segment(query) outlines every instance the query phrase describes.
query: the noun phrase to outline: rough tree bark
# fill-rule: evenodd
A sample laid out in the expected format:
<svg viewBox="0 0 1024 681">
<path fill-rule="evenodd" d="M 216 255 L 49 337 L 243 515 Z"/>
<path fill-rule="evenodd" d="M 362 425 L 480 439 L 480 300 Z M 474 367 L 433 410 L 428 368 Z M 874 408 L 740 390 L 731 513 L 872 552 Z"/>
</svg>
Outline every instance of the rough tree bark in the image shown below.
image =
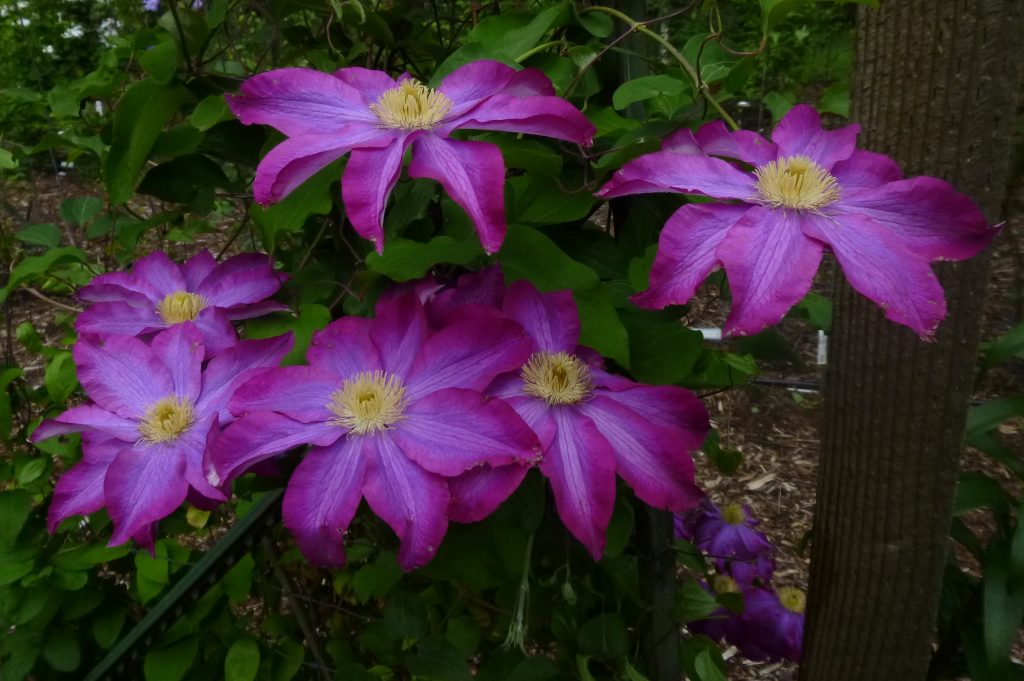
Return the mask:
<svg viewBox="0 0 1024 681">
<path fill-rule="evenodd" d="M 827 390 L 816 519 L 812 544 L 809 604 L 802 681 L 924 680 L 929 661 L 958 464 L 974 370 L 988 267 L 987 254 L 966 263 L 938 265 L 950 309 L 934 343 L 922 343 L 912 332 L 887 322 L 880 310 L 843 284 L 838 285 Z M 864 125 L 860 146 L 892 155 L 908 173 L 940 176 L 974 197 L 992 223 L 999 220 L 1009 165 L 1011 123 L 1015 112 L 1024 46 L 1024 22 L 1020 0 L 889 0 L 878 10 L 861 7 L 858 16 L 852 118 Z"/>
</svg>

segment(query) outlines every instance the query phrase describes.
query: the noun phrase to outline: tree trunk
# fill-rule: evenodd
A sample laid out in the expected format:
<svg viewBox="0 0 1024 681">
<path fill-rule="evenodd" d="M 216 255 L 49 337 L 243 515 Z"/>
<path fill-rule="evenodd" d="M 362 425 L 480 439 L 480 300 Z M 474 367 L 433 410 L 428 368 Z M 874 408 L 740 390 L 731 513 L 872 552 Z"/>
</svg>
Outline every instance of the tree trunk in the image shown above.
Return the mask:
<svg viewBox="0 0 1024 681">
<path fill-rule="evenodd" d="M 966 263 L 937 265 L 950 309 L 934 343 L 922 343 L 911 331 L 886 321 L 881 311 L 842 282 L 837 288 L 811 564 L 809 604 L 802 681 L 924 680 L 931 650 L 959 458 L 973 377 L 988 269 L 987 253 Z M 1011 124 L 1015 113 L 1024 49 L 1022 11 L 1020 0 L 888 0 L 878 10 L 860 7 L 858 16 L 852 118 L 864 126 L 860 146 L 893 156 L 908 175 L 927 174 L 942 177 L 975 198 L 991 222 L 999 220 L 1009 166 Z"/>
</svg>

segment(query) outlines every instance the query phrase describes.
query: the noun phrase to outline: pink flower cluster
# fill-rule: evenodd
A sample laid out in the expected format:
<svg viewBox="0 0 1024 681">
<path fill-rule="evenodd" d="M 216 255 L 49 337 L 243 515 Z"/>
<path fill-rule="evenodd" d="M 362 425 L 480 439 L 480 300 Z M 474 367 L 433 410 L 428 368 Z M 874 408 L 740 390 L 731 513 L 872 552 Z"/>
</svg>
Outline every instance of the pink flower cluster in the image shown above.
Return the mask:
<svg viewBox="0 0 1024 681">
<path fill-rule="evenodd" d="M 428 562 L 437 551 L 450 521 L 472 522 L 491 514 L 518 486 L 532 466 L 549 479 L 561 519 L 595 558 L 601 557 L 615 499 L 616 475 L 624 479 L 644 502 L 680 513 L 698 503 L 690 452 L 699 447 L 708 429 L 708 415 L 699 400 L 683 388 L 645 386 L 606 372 L 598 354 L 578 344 L 579 320 L 570 292 L 541 293 L 524 280 L 506 287 L 497 267 L 467 276 L 451 287 L 429 280 L 386 295 L 377 304 L 375 318 L 343 317 L 314 335 L 305 366 L 277 366 L 292 344 L 290 337 L 236 342 L 212 354 L 197 319 L 206 308 L 218 313 L 218 280 L 230 271 L 213 268 L 203 277 L 189 275 L 207 256 L 197 256 L 180 269 L 160 253 L 138 262 L 130 275 L 105 275 L 85 293 L 106 300 L 127 291 L 162 302 L 171 299 L 186 319 L 163 319 L 168 328 L 154 332 L 155 322 L 137 325 L 140 336 L 83 332 L 74 352 L 81 382 L 90 401 L 40 425 L 32 439 L 83 431 L 84 459 L 59 480 L 50 514 L 51 531 L 65 517 L 106 507 L 114 523 L 113 545 L 132 539 L 151 547 L 156 524 L 186 500 L 207 509 L 225 499 L 227 482 L 294 447 L 311 445 L 289 480 L 284 501 L 284 520 L 305 555 L 316 564 L 335 567 L 344 563 L 343 536 L 362 498 L 401 538 L 400 563 L 408 570 Z M 266 256 L 243 256 L 267 266 L 249 272 L 251 290 L 277 290 L 256 280 L 273 276 Z M 99 301 L 82 317 L 97 324 Z M 124 306 L 106 308 L 114 325 Z M 244 304 L 271 308 L 266 301 L 246 300 Z M 148 284 L 144 274 L 161 274 Z"/>
</svg>

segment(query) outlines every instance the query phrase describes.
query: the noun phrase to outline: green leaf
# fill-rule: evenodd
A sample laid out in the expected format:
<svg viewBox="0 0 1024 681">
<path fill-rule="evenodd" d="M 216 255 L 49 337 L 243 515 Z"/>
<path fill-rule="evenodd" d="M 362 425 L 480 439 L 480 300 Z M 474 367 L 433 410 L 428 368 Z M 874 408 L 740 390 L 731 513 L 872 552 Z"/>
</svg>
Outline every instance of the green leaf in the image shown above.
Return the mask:
<svg viewBox="0 0 1024 681">
<path fill-rule="evenodd" d="M 707 650 L 703 650 L 695 656 L 694 665 L 698 681 L 728 681 L 723 670 L 713 658 L 711 652 Z"/>
<path fill-rule="evenodd" d="M 609 36 L 614 29 L 614 24 L 613 20 L 609 15 L 602 12 L 582 12 L 578 14 L 578 20 L 581 26 L 597 38 L 605 38 Z"/>
<path fill-rule="evenodd" d="M 813 328 L 827 332 L 831 331 L 832 313 L 832 303 L 830 299 L 817 293 L 809 293 L 795 306 L 794 310 L 807 318 Z"/>
<path fill-rule="evenodd" d="M 313 215 L 323 215 L 330 212 L 332 205 L 332 190 L 341 175 L 340 162 L 335 162 L 315 174 L 281 201 L 270 208 L 254 205 L 251 209 L 252 218 L 260 230 L 264 248 L 273 253 L 278 235 L 282 231 L 300 231 L 307 218 Z"/>
<path fill-rule="evenodd" d="M 456 616 L 448 620 L 446 627 L 446 640 L 465 656 L 471 656 L 476 650 L 480 642 L 482 634 L 480 627 L 471 616 Z"/>
<path fill-rule="evenodd" d="M 138 58 L 139 63 L 153 81 L 162 84 L 170 82 L 176 72 L 179 56 L 179 50 L 177 44 L 172 40 L 168 39 L 144 51 Z"/>
<path fill-rule="evenodd" d="M 563 251 L 547 236 L 535 229 L 520 225 L 510 225 L 504 244 L 500 252 L 500 258 L 506 278 L 509 282 L 526 278 L 543 291 L 564 290 L 564 289 L 583 290 L 594 287 L 599 280 L 595 272 L 591 269 L 574 260 Z"/>
<path fill-rule="evenodd" d="M 205 131 L 219 123 L 234 118 L 223 94 L 215 94 L 208 96 L 198 103 L 189 118 L 190 124 L 201 131 Z"/>
<path fill-rule="evenodd" d="M 16 237 L 24 243 L 32 245 L 38 245 L 53 248 L 58 246 L 62 236 L 60 228 L 52 223 L 39 224 L 32 225 L 21 230 L 16 233 Z"/>
<path fill-rule="evenodd" d="M 1011 567 L 1005 544 L 995 543 L 986 554 L 984 562 L 983 589 L 983 612 L 984 646 L 990 666 L 1000 666 L 1005 665 L 1024 614 L 1024 588 L 1013 584 L 1011 578 Z"/>
<path fill-rule="evenodd" d="M 381 621 L 390 637 L 395 640 L 416 640 L 424 637 L 428 632 L 428 615 L 426 606 L 417 595 L 403 592 L 398 592 L 388 603 L 385 607 Z"/>
<path fill-rule="evenodd" d="M 291 365 L 303 363 L 314 332 L 323 328 L 331 321 L 331 313 L 325 306 L 314 303 L 305 303 L 300 305 L 298 314 L 283 312 L 247 320 L 245 337 L 255 339 L 269 338 L 292 330 L 295 338 L 293 350 L 283 359 L 283 365 Z"/>
<path fill-rule="evenodd" d="M 582 220 L 588 215 L 596 199 L 589 191 L 580 191 L 573 194 L 564 192 L 550 177 L 539 175 L 523 175 L 509 180 L 515 196 L 513 214 L 517 223 L 540 224 L 557 224 Z"/>
<path fill-rule="evenodd" d="M 435 266 L 441 263 L 465 265 L 484 254 L 478 240 L 474 238 L 459 240 L 444 235 L 432 238 L 426 244 L 398 237 L 389 240 L 382 256 L 373 251 L 367 256 L 366 263 L 368 269 L 381 273 L 399 283 L 422 277 Z"/>
<path fill-rule="evenodd" d="M 272 658 L 272 672 L 271 677 L 272 681 L 290 681 L 298 672 L 305 658 L 305 647 L 297 642 L 287 639 L 280 642 L 276 651 L 277 655 Z"/>
<path fill-rule="evenodd" d="M 850 102 L 850 94 L 848 82 L 837 82 L 825 90 L 820 97 L 817 108 L 820 113 L 830 113 L 841 116 L 845 118 L 849 118 Z"/>
<path fill-rule="evenodd" d="M 721 448 L 720 441 L 720 436 L 718 430 L 711 430 L 702 445 L 701 449 L 715 467 L 721 472 L 726 475 L 733 475 L 741 464 L 743 459 L 742 453 L 736 450 L 726 450 Z"/>
<path fill-rule="evenodd" d="M 0 148 L 0 170 L 18 168 L 18 163 L 14 158 L 12 153 L 6 149 Z"/>
<path fill-rule="evenodd" d="M 229 600 L 234 606 L 247 598 L 251 589 L 252 579 L 255 563 L 252 554 L 247 554 L 226 573 L 223 579 L 222 585 Z"/>
<path fill-rule="evenodd" d="M 45 660 L 55 670 L 63 672 L 71 672 L 78 668 L 81 661 L 81 651 L 78 643 L 73 634 L 67 630 L 62 629 L 48 634 L 45 639 L 42 652 Z"/>
<path fill-rule="evenodd" d="M 204 214 L 210 212 L 214 206 L 214 189 L 228 186 L 229 182 L 220 166 L 209 158 L 201 154 L 187 154 L 163 163 L 149 169 L 137 189 L 137 193 L 153 196 L 167 202 L 185 204 L 197 213 Z"/>
<path fill-rule="evenodd" d="M 420 642 L 416 647 L 416 653 L 406 663 L 407 669 L 414 677 L 426 679 L 435 679 L 439 681 L 472 681 L 467 662 L 464 655 L 444 639 L 431 638 Z"/>
<path fill-rule="evenodd" d="M 125 611 L 121 608 L 113 608 L 92 619 L 92 631 L 94 639 L 99 646 L 104 649 L 108 649 L 114 645 L 123 627 L 125 619 Z"/>
<path fill-rule="evenodd" d="M 184 87 L 174 84 L 160 84 L 148 79 L 128 87 L 113 116 L 111 145 L 104 167 L 104 177 L 111 205 L 115 206 L 126 202 L 132 195 L 136 179 L 147 160 L 154 143 L 165 125 L 191 95 Z"/>
<path fill-rule="evenodd" d="M 50 400 L 57 405 L 64 404 L 78 385 L 74 360 L 70 351 L 60 351 L 51 358 L 47 365 L 44 376 L 44 384 Z"/>
<path fill-rule="evenodd" d="M 969 445 L 973 439 L 995 428 L 1000 424 L 1013 417 L 1024 415 L 1024 396 L 994 400 L 971 408 L 968 414 L 966 438 Z"/>
<path fill-rule="evenodd" d="M 638 671 L 626 660 L 624 663 L 624 673 L 626 681 L 650 681 L 650 679 Z"/>
<path fill-rule="evenodd" d="M 39 634 L 25 630 L 28 636 L 24 636 L 13 646 L 9 655 L 3 662 L 0 672 L 0 681 L 22 681 L 32 670 L 40 653 L 40 645 Z"/>
<path fill-rule="evenodd" d="M 982 344 L 982 363 L 984 367 L 991 368 L 1006 360 L 1013 358 L 1024 358 L 1024 324 L 1020 324 L 1004 335 L 994 340 Z"/>
<path fill-rule="evenodd" d="M 806 0 L 760 0 L 762 15 L 762 25 L 764 33 L 769 31 L 791 11 Z"/>
<path fill-rule="evenodd" d="M 198 637 L 192 636 L 161 648 L 150 650 L 145 657 L 144 666 L 145 681 L 180 681 L 184 679 L 196 656 L 198 649 Z"/>
<path fill-rule="evenodd" d="M 224 665 L 225 681 L 254 681 L 259 670 L 260 658 L 260 650 L 256 641 L 248 637 L 237 639 L 232 645 L 226 656 Z"/>
<path fill-rule="evenodd" d="M 629 650 L 629 639 L 625 623 L 621 615 L 617 613 L 608 613 L 591 618 L 581 626 L 577 637 L 580 651 L 587 656 L 612 657 L 624 656 Z"/>
<path fill-rule="evenodd" d="M 18 484 L 24 486 L 40 478 L 46 470 L 50 462 L 48 457 L 40 456 L 29 461 L 21 468 L 17 475 Z"/>
<path fill-rule="evenodd" d="M 16 287 L 38 275 L 48 272 L 53 266 L 69 261 L 86 262 L 86 256 L 80 249 L 71 247 L 52 248 L 43 255 L 27 257 L 11 270 L 7 284 L 0 291 L 0 303 L 4 302 Z"/>
<path fill-rule="evenodd" d="M 578 309 L 580 324 L 580 344 L 597 350 L 601 355 L 613 359 L 622 367 L 629 368 L 629 340 L 627 332 L 609 295 L 606 284 L 602 283 L 595 287 L 582 291 L 573 292 Z"/>
<path fill-rule="evenodd" d="M 716 610 L 721 607 L 714 597 L 694 581 L 690 580 L 684 582 L 677 593 L 676 607 L 673 614 L 680 622 L 685 623 L 705 618 Z"/>
<path fill-rule="evenodd" d="M 974 472 L 964 472 L 959 475 L 953 511 L 955 517 L 975 509 L 985 507 L 1004 508 L 1011 504 L 1013 499 L 996 480 L 982 473 Z"/>
<path fill-rule="evenodd" d="M 8 387 L 11 383 L 22 376 L 24 372 L 20 367 L 9 367 L 0 370 L 0 442 L 5 442 L 9 441 L 11 436 L 12 422 L 11 397 Z"/>
<path fill-rule="evenodd" d="M 0 543 L 11 545 L 20 532 L 32 509 L 32 497 L 29 492 L 19 489 L 0 492 Z"/>
<path fill-rule="evenodd" d="M 360 602 L 364 603 L 373 598 L 381 598 L 387 595 L 391 590 L 401 579 L 402 571 L 393 552 L 387 551 L 382 551 L 378 555 L 374 563 L 365 565 L 359 569 L 353 579 L 352 585 Z"/>
<path fill-rule="evenodd" d="M 629 335 L 630 369 L 634 376 L 641 382 L 657 384 L 672 384 L 681 381 L 690 374 L 701 351 L 703 335 L 684 326 L 681 320 L 669 313 L 636 312 L 624 309 L 622 316 Z"/>
<path fill-rule="evenodd" d="M 781 92 L 773 91 L 768 93 L 764 96 L 763 101 L 770 111 L 774 120 L 779 121 L 798 102 L 795 94 L 791 92 Z"/>
<path fill-rule="evenodd" d="M 687 89 L 687 84 L 678 78 L 662 74 L 639 77 L 628 81 L 618 87 L 613 94 L 612 99 L 613 107 L 617 110 L 625 109 L 634 103 L 662 96 L 673 97 L 680 95 Z"/>
</svg>

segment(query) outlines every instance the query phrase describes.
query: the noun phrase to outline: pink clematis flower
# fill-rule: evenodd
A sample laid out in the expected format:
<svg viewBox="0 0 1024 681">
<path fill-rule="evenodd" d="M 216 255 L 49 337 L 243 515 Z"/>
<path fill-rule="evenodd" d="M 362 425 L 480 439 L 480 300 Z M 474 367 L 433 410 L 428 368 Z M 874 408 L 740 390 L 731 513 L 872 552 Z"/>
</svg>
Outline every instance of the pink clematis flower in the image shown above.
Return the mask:
<svg viewBox="0 0 1024 681">
<path fill-rule="evenodd" d="M 352 67 L 329 74 L 302 68 L 280 69 L 256 75 L 244 82 L 239 95 L 227 97 L 232 111 L 244 124 L 269 124 L 289 137 L 267 154 L 258 166 L 254 187 L 255 201 L 264 205 L 281 200 L 320 169 L 351 151 L 341 184 L 346 213 L 355 229 L 382 253 L 384 237 L 382 219 L 387 199 L 398 180 L 407 148 L 412 146 L 411 177 L 436 179 L 473 220 L 487 253 L 499 251 L 505 235 L 504 189 L 505 167 L 499 148 L 492 143 L 451 139 L 451 133 L 462 128 L 536 134 L 589 146 L 596 129 L 575 107 L 557 96 L 547 76 L 532 67 L 519 71 L 495 61 L 476 61 L 454 70 L 434 90 L 403 74 L 397 81 L 383 72 Z"/>
<path fill-rule="evenodd" d="M 235 478 L 256 463 L 299 445 L 312 444 L 288 482 L 283 504 L 284 522 L 311 563 L 337 567 L 346 561 L 341 539 L 362 498 L 401 538 L 399 561 L 406 571 L 427 563 L 434 555 L 447 530 L 449 499 L 448 479 L 485 464 L 523 468 L 540 455 L 536 437 L 509 406 L 498 400 L 487 400 L 480 392 L 495 376 L 526 361 L 531 343 L 520 326 L 506 319 L 463 319 L 434 333 L 429 330 L 425 312 L 414 292 L 379 302 L 375 319 L 348 317 L 333 322 L 314 337 L 308 354 L 310 365 L 278 368 L 245 383 L 231 400 L 231 410 L 242 417 L 225 430 L 212 449 L 209 462 L 214 483 Z"/>
<path fill-rule="evenodd" d="M 78 292 L 79 299 L 92 304 L 77 317 L 76 328 L 80 334 L 113 334 L 145 336 L 183 322 L 193 322 L 200 331 L 208 356 L 215 355 L 237 342 L 237 335 L 231 321 L 252 318 L 275 311 L 288 309 L 286 305 L 267 299 L 280 289 L 285 276 L 274 272 L 269 256 L 253 253 L 236 255 L 218 264 L 210 253 L 204 249 L 179 267 L 163 252 L 155 252 L 135 262 L 130 272 L 113 272 L 99 275 Z"/>
<path fill-rule="evenodd" d="M 964 260 L 984 249 L 998 230 L 988 228 L 984 217 L 971 200 L 944 181 L 930 177 L 903 179 L 899 167 L 887 156 L 855 149 L 859 125 L 826 132 L 815 109 L 803 104 L 792 109 L 776 126 L 770 142 L 750 131 L 728 132 L 720 120 L 705 125 L 695 135 L 686 129 L 666 139 L 662 150 L 628 162 L 597 194 L 607 198 L 650 192 L 680 192 L 706 195 L 730 202 L 685 204 L 666 222 L 650 276 L 650 288 L 632 298 L 641 307 L 658 308 L 687 302 L 707 275 L 719 266 L 726 269 L 734 304 L 725 328 L 731 334 L 754 334 L 776 322 L 808 292 L 825 248 L 832 251 L 853 288 L 882 307 L 889 319 L 912 329 L 923 338 L 930 339 L 947 312 L 943 292 L 929 264 L 936 260 Z"/>
<path fill-rule="evenodd" d="M 188 321 L 156 334 L 150 346 L 137 338 L 118 334 L 105 337 L 85 336 L 76 343 L 73 352 L 79 379 L 92 402 L 71 408 L 58 417 L 43 422 L 32 434 L 33 442 L 69 432 L 83 432 L 83 459 L 58 480 L 48 518 L 49 530 L 71 515 L 92 513 L 105 506 L 115 526 L 109 545 L 118 545 L 134 537 L 139 544 L 152 549 L 155 523 L 173 512 L 187 497 L 195 506 L 211 507 L 226 499 L 222 491 L 208 482 L 203 472 L 203 459 L 209 437 L 232 419 L 227 402 L 236 387 L 266 368 L 278 365 L 293 345 L 291 333 L 266 340 L 240 341 L 202 366 L 205 350 L 201 333 L 195 325 Z"/>
<path fill-rule="evenodd" d="M 570 291 L 542 294 L 527 281 L 518 281 L 508 288 L 503 301 L 503 314 L 522 325 L 533 339 L 533 353 L 515 371 L 499 377 L 487 392 L 508 402 L 539 436 L 544 452 L 539 468 L 551 483 L 559 515 L 569 530 L 597 560 L 603 554 L 606 530 L 614 507 L 617 473 L 631 486 L 639 498 L 651 506 L 681 512 L 697 505 L 703 493 L 694 484 L 694 465 L 689 453 L 699 448 L 709 428 L 708 415 L 702 403 L 690 392 L 674 386 L 645 386 L 605 372 L 595 352 L 578 346 L 579 320 Z M 502 467 L 468 472 L 452 483 L 452 519 L 468 523 L 486 516 L 513 492 L 526 473 L 521 468 Z M 470 280 L 484 289 L 475 297 L 483 302 L 493 295 L 492 276 L 484 272 Z M 446 296 L 441 294 L 434 300 L 443 310 Z M 467 298 L 453 291 L 451 298 Z"/>
</svg>

